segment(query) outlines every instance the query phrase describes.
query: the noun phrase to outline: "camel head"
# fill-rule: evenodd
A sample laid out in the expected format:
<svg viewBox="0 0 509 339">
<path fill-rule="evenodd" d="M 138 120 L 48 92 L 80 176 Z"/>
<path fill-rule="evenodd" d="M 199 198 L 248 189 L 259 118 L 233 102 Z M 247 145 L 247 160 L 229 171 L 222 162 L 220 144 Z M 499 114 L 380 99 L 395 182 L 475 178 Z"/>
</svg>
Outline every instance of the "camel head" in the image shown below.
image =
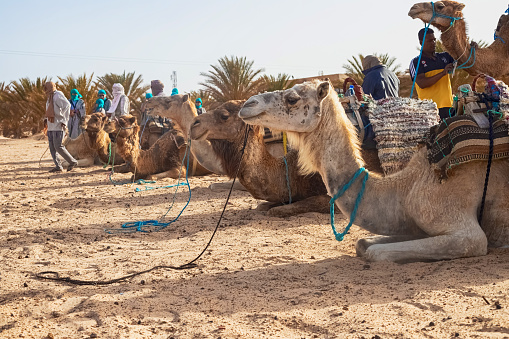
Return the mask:
<svg viewBox="0 0 509 339">
<path fill-rule="evenodd" d="M 122 116 L 115 120 L 113 120 L 106 124 L 105 128 L 104 128 L 106 132 L 111 133 L 119 137 L 124 138 L 128 138 L 134 135 L 137 136 L 140 128 L 135 117 L 131 115 Z"/>
<path fill-rule="evenodd" d="M 259 125 L 278 130 L 298 132 L 310 132 L 318 126 L 321 120 L 321 105 L 322 101 L 333 89 L 329 81 L 321 82 L 319 80 L 296 85 L 291 88 L 286 90 L 264 93 L 253 96 L 247 100 L 239 113 L 239 117 L 249 124 Z"/>
<path fill-rule="evenodd" d="M 94 132 L 96 133 L 103 129 L 108 121 L 108 120 L 107 116 L 102 113 L 92 113 L 94 114 L 88 116 L 87 115 L 88 119 L 86 126 L 86 131 L 89 132 Z"/>
<path fill-rule="evenodd" d="M 421 19 L 424 23 L 428 23 L 431 21 L 433 14 L 433 5 L 436 14 L 439 14 L 433 18 L 432 25 L 436 27 L 443 32 L 450 27 L 451 19 L 439 15 L 451 17 L 457 17 L 462 18 L 463 16 L 462 11 L 465 6 L 464 4 L 454 1 L 450 1 L 444 0 L 445 1 L 429 2 L 423 2 L 414 4 L 409 11 L 408 15 L 414 19 Z"/>
<path fill-rule="evenodd" d="M 190 101 L 190 97 L 187 93 L 182 95 L 165 96 L 153 97 L 147 100 L 144 105 L 144 109 L 146 109 L 149 115 L 155 116 L 159 116 L 169 118 L 178 121 L 182 120 L 181 114 L 183 108 L 187 111 L 192 110 L 195 104 Z M 194 108 L 194 115 L 196 115 L 196 111 Z M 189 126 L 180 126 L 186 128 Z"/>
<path fill-rule="evenodd" d="M 241 100 L 233 100 L 225 103 L 215 109 L 196 117 L 191 125 L 190 135 L 193 140 L 212 140 L 216 139 L 223 140 L 234 140 L 242 132 L 245 127 L 245 123 L 239 118 L 238 114 L 242 106 L 245 101 Z"/>
</svg>

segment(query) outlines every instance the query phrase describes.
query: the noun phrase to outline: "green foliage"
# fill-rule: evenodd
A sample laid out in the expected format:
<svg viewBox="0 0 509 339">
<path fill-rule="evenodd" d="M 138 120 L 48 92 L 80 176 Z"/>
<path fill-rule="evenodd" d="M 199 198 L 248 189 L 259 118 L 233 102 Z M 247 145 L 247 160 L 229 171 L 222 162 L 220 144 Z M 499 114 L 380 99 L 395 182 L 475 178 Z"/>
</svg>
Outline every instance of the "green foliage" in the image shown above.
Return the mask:
<svg viewBox="0 0 509 339">
<path fill-rule="evenodd" d="M 347 75 L 352 78 L 360 85 L 362 84 L 364 77 L 363 71 L 362 62 L 365 56 L 362 54 L 358 54 L 358 56 L 352 56 L 352 59 L 348 59 L 346 64 L 343 65 Z M 391 57 L 388 53 L 382 54 L 374 53 L 373 55 L 377 56 L 380 60 L 382 64 L 386 65 L 387 68 L 392 71 L 397 75 L 402 75 L 401 64 L 396 64 L 396 57 Z"/>
<path fill-rule="evenodd" d="M 126 73 L 125 70 L 123 74 L 118 74 L 110 73 L 98 78 L 96 83 L 97 89 L 104 89 L 107 93 L 108 98 L 112 99 L 112 88 L 114 83 L 120 83 L 124 87 L 125 93 L 130 99 L 131 110 L 133 110 L 136 112 L 140 112 L 141 108 L 142 99 L 145 98 L 145 93 L 150 89 L 150 85 L 142 86 L 143 80 L 142 75 L 135 76 L 135 72 Z"/>
<path fill-rule="evenodd" d="M 92 81 L 94 74 L 92 73 L 88 78 L 85 72 L 84 74 L 76 78 L 71 74 L 64 78 L 58 77 L 60 81 L 58 85 L 59 89 L 63 92 L 66 97 L 70 98 L 70 91 L 73 89 L 77 89 L 82 96 L 85 103 L 86 113 L 91 115 L 95 106 L 95 102 L 97 98 L 97 88 L 96 84 Z"/>
<path fill-rule="evenodd" d="M 218 60 L 219 65 L 211 65 L 212 70 L 207 73 L 199 73 L 206 78 L 203 83 L 200 83 L 215 101 L 222 103 L 231 100 L 244 100 L 255 94 L 259 85 L 260 81 L 255 79 L 264 69 L 253 70 L 254 61 L 247 61 L 246 57 L 233 57 L 229 58 L 226 56 Z"/>
<path fill-rule="evenodd" d="M 260 79 L 260 83 L 259 92 L 270 92 L 290 88 L 295 84 L 291 80 L 292 76 L 288 74 L 279 72 L 277 76 L 269 75 L 263 75 Z"/>
<path fill-rule="evenodd" d="M 209 92 L 204 90 L 201 90 L 197 91 L 192 91 L 189 93 L 190 97 L 190 100 L 194 103 L 198 97 L 202 99 L 202 104 L 205 109 L 208 110 L 215 101 L 214 100 L 211 96 Z"/>
<path fill-rule="evenodd" d="M 18 138 L 22 136 L 26 133 L 36 133 L 42 130 L 43 126 L 43 118 L 45 114 L 46 102 L 46 97 L 44 89 L 44 84 L 50 80 L 46 77 L 41 78 L 39 76 L 34 82 L 27 78 L 22 78 L 17 81 L 13 81 L 8 85 L 2 84 L 0 95 L 1 100 L 0 107 L 0 125 L 4 136 L 12 136 Z"/>
</svg>

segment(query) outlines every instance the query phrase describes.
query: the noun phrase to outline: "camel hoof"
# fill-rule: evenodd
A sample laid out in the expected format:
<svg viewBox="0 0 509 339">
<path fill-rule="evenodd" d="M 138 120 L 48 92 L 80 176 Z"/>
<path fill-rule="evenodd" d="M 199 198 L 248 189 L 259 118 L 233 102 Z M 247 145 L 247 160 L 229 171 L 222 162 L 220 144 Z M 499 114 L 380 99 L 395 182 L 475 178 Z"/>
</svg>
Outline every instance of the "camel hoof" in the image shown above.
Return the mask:
<svg viewBox="0 0 509 339">
<path fill-rule="evenodd" d="M 366 252 L 370 245 L 373 245 L 367 240 L 369 239 L 361 239 L 357 241 L 356 246 L 356 255 L 363 258 L 366 256 Z"/>
<path fill-rule="evenodd" d="M 280 205 L 280 204 L 272 202 L 263 202 L 257 205 L 256 211 L 265 212 L 270 210 L 275 207 Z"/>
</svg>

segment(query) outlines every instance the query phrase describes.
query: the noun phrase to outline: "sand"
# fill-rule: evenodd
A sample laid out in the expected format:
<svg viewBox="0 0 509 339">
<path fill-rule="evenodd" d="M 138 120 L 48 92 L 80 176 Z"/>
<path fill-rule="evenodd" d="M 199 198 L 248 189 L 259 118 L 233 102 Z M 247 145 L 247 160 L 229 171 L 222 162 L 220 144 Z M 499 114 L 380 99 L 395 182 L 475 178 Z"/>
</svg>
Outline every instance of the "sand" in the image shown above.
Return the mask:
<svg viewBox="0 0 509 339">
<path fill-rule="evenodd" d="M 233 191 L 220 227 L 211 244 L 194 268 L 186 270 L 158 270 L 115 284 L 103 286 L 77 286 L 65 283 L 35 279 L 34 274 L 44 271 L 58 271 L 60 275 L 85 280 L 107 280 L 160 265 L 181 265 L 195 258 L 206 247 L 221 213 L 228 192 L 212 192 L 207 186 L 227 179 L 216 175 L 189 179 L 193 197 L 178 221 L 161 231 L 148 233 L 108 234 L 105 229 L 119 229 L 124 222 L 157 219 L 167 212 L 175 195 L 175 205 L 166 218 L 174 218 L 187 202 L 188 194 L 182 187 L 176 195 L 173 188 L 135 192 L 131 185 L 114 186 L 103 167 L 78 168 L 71 172 L 49 174 L 52 163 L 48 152 L 39 160 L 47 148 L 47 141 L 32 139 L 15 140 L 0 139 L 0 338 L 452 338 L 509 338 L 509 249 L 492 249 L 483 257 L 429 263 L 397 264 L 385 262 L 368 263 L 355 256 L 355 241 L 370 234 L 354 226 L 343 242 L 337 242 L 332 235 L 327 214 L 309 213 L 284 219 L 271 217 L 254 210 L 259 202 L 246 192 Z M 127 181 L 129 174 L 114 174 L 114 181 Z M 336 215 L 338 229 L 346 226 L 346 219 Z M 177 180 L 167 179 L 150 186 L 175 184 Z"/>
</svg>

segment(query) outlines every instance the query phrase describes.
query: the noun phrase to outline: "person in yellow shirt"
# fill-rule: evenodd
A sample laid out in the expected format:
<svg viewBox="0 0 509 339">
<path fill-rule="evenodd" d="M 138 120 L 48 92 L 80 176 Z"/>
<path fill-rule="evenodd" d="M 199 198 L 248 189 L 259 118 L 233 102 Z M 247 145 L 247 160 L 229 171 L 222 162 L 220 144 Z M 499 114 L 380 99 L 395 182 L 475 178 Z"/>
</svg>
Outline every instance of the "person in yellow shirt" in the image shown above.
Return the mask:
<svg viewBox="0 0 509 339">
<path fill-rule="evenodd" d="M 436 53 L 436 41 L 433 30 L 429 28 L 423 41 L 425 29 L 421 29 L 418 34 L 419 40 L 422 47 L 422 54 L 419 67 L 417 67 L 419 56 L 415 57 L 410 64 L 409 70 L 412 81 L 416 78 L 416 89 L 419 100 L 428 99 L 432 100 L 436 103 L 439 110 L 440 119 L 447 118 L 455 114 L 453 107 L 453 98 L 450 77 L 449 73 L 453 70 L 455 60 L 448 52 Z"/>
</svg>

